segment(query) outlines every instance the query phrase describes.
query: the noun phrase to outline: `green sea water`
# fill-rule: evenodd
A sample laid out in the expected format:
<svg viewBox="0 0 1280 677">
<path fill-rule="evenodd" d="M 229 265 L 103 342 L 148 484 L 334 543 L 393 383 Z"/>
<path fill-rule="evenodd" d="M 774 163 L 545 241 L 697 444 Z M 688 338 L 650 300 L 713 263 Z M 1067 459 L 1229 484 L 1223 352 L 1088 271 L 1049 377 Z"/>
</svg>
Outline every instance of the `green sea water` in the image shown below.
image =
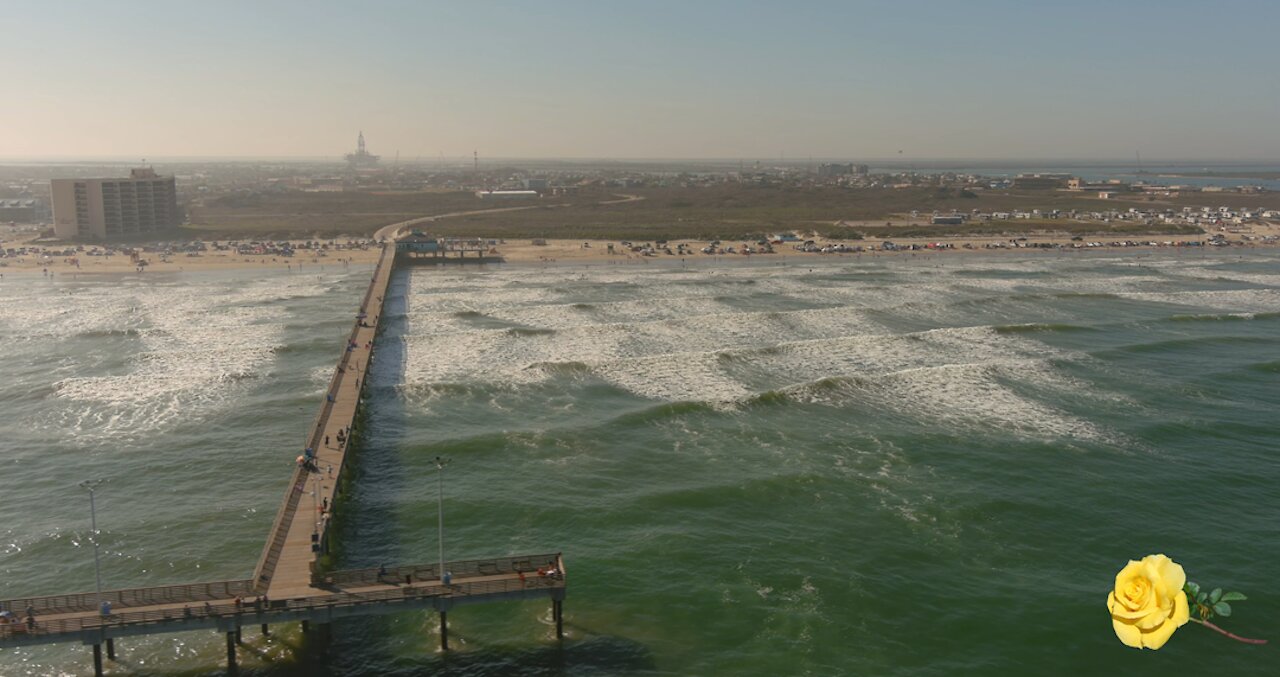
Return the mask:
<svg viewBox="0 0 1280 677">
<path fill-rule="evenodd" d="M 568 570 L 565 643 L 554 642 L 548 603 L 467 606 L 450 614 L 451 653 L 440 654 L 437 619 L 425 611 L 336 623 L 331 644 L 314 646 L 288 627 L 269 640 L 248 632 L 242 673 L 262 675 L 883 675 L 1272 674 L 1276 648 L 1243 646 L 1188 624 L 1159 653 L 1124 648 L 1112 632 L 1104 602 L 1116 573 L 1129 560 L 1162 551 L 1184 565 L 1193 580 L 1250 594 L 1223 626 L 1280 642 L 1280 533 L 1280 255 L 1267 251 L 809 258 L 725 263 L 418 269 L 397 272 L 387 302 L 349 491 L 339 506 L 340 566 L 432 561 L 437 552 L 434 456 L 447 455 L 444 546 L 448 559 L 563 550 Z M 88 502 L 77 481 L 102 476 L 97 505 L 108 588 L 248 576 L 368 277 L 355 268 L 304 275 L 271 272 L 79 277 L 7 276 L 0 287 L 0 469 L 0 597 L 93 589 Z M 122 640 L 118 673 L 219 674 L 222 637 L 210 632 Z M 0 675 L 84 674 L 92 669 L 86 648 L 70 645 L 0 651 Z"/>
</svg>

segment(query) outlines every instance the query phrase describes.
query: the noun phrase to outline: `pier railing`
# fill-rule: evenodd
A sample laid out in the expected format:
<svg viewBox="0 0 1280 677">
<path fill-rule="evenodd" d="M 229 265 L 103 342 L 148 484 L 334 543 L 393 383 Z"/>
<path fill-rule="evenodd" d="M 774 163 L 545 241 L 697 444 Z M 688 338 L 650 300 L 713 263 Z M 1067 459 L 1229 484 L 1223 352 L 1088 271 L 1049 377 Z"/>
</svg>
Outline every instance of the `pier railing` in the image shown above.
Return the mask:
<svg viewBox="0 0 1280 677">
<path fill-rule="evenodd" d="M 270 582 L 284 546 L 310 471 L 300 464 L 295 468 L 291 478 L 289 492 L 280 506 L 271 527 L 268 541 L 255 568 L 253 580 L 257 592 L 265 591 Z M 359 314 L 348 336 L 346 345 L 326 389 L 326 398 L 312 424 L 306 447 L 314 450 L 320 447 L 342 380 L 350 366 L 352 351 L 348 348 L 356 342 L 361 326 L 368 313 L 376 282 L 387 264 L 389 252 L 394 253 L 394 245 L 384 246 L 361 304 Z"/>
<path fill-rule="evenodd" d="M 563 572 L 562 560 L 559 553 L 455 561 L 446 563 L 446 569 L 453 579 L 461 579 L 524 573 L 536 578 L 540 570 L 554 569 L 562 578 Z M 407 566 L 352 569 L 313 575 L 312 584 L 318 586 L 340 586 L 371 585 L 380 583 L 421 582 L 441 580 L 441 575 L 437 563 Z"/>
<path fill-rule="evenodd" d="M 38 619 L 34 629 L 28 629 L 24 623 L 0 624 L 0 639 L 18 635 L 60 635 L 127 626 L 139 626 L 226 619 L 239 625 L 249 625 L 272 622 L 272 617 L 329 609 L 390 604 L 436 598 L 454 599 L 533 591 L 552 591 L 566 586 L 562 576 L 529 576 L 523 579 L 506 578 L 494 580 L 461 581 L 448 585 L 429 585 L 401 586 L 357 592 L 338 592 L 328 595 L 291 599 L 234 603 L 197 603 L 181 608 L 174 606 L 157 609 L 66 618 Z"/>
<path fill-rule="evenodd" d="M 91 592 L 0 600 L 0 608 L 8 610 L 19 616 L 24 616 L 28 607 L 32 608 L 37 615 L 95 611 L 99 610 L 99 601 L 109 602 L 115 609 L 172 603 L 199 602 L 209 600 L 222 600 L 252 595 L 254 581 L 246 579 L 128 589 L 106 590 L 101 593 Z"/>
</svg>

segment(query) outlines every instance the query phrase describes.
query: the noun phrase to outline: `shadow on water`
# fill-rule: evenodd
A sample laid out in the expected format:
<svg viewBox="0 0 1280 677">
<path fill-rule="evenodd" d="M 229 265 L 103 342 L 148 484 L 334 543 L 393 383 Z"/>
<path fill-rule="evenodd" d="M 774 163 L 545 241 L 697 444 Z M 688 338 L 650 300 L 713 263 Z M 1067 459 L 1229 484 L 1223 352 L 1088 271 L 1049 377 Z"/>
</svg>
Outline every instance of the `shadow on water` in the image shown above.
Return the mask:
<svg viewBox="0 0 1280 677">
<path fill-rule="evenodd" d="M 286 641 L 284 647 L 293 660 L 280 658 L 278 653 L 266 651 L 248 641 L 237 649 L 242 661 L 266 660 L 265 664 L 242 666 L 233 674 L 224 667 L 177 670 L 156 669 L 130 662 L 126 654 L 117 661 L 104 661 L 108 674 L 125 670 L 127 674 L 154 677 L 187 677 L 234 674 L 238 677 L 321 677 L 390 675 L 402 677 L 437 675 L 475 676 L 484 675 L 516 675 L 520 676 L 653 674 L 657 672 L 650 649 L 637 642 L 616 636 L 595 636 L 558 645 L 454 651 L 442 653 L 425 650 L 417 656 L 402 656 L 384 661 L 369 661 L 359 649 L 364 641 L 373 639 L 378 629 L 358 619 L 333 625 L 334 642 L 322 650 L 305 642 Z"/>
<path fill-rule="evenodd" d="M 343 495 L 335 512 L 336 524 L 333 560 L 338 569 L 403 564 L 403 548 L 394 527 L 398 522 L 393 497 L 401 493 L 409 483 L 397 453 L 402 444 L 407 423 L 404 401 L 396 390 L 404 380 L 407 352 L 404 338 L 410 331 L 407 304 L 412 278 L 408 271 L 401 270 L 393 273 L 382 308 L 375 357 L 371 365 L 366 365 L 366 385 L 362 396 L 364 403 L 357 426 L 354 453 L 348 463 Z"/>
</svg>

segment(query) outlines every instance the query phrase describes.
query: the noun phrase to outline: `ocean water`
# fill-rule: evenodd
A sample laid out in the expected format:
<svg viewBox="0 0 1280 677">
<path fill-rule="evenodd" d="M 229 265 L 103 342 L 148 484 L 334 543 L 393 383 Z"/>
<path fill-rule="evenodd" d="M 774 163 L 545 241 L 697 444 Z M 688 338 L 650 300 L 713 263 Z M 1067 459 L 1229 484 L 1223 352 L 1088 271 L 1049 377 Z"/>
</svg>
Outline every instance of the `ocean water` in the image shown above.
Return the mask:
<svg viewBox="0 0 1280 677">
<path fill-rule="evenodd" d="M 464 607 L 449 615 L 453 652 L 439 654 L 436 619 L 424 611 L 335 624 L 331 644 L 310 644 L 288 627 L 269 640 L 248 632 L 242 674 L 886 675 L 1167 674 L 1173 670 L 1265 675 L 1277 665 L 1274 647 L 1247 647 L 1188 624 L 1159 652 L 1128 650 L 1113 635 L 1104 602 L 1114 576 L 1128 559 L 1163 551 L 1185 566 L 1191 579 L 1251 595 L 1223 625 L 1245 635 L 1280 639 L 1280 600 L 1274 591 L 1280 540 L 1280 253 L 1236 250 L 765 259 L 739 264 L 452 268 L 399 271 L 390 291 L 349 492 L 340 504 L 339 557 L 344 567 L 432 561 L 437 553 L 434 456 L 446 456 L 445 552 L 449 559 L 556 550 L 564 552 L 570 581 L 564 646 L 553 641 L 549 604 L 530 602 Z M 104 476 L 98 504 L 108 587 L 248 576 L 368 275 L 366 270 L 307 275 L 255 272 L 63 278 L 7 277 L 0 286 L 0 404 L 0 512 L 0 597 L 93 589 L 87 498 L 75 482 Z M 223 639 L 210 632 L 122 640 L 117 671 L 147 674 L 219 674 Z M 87 648 L 69 645 L 0 651 L 0 674 L 83 674 L 91 669 Z"/>
</svg>

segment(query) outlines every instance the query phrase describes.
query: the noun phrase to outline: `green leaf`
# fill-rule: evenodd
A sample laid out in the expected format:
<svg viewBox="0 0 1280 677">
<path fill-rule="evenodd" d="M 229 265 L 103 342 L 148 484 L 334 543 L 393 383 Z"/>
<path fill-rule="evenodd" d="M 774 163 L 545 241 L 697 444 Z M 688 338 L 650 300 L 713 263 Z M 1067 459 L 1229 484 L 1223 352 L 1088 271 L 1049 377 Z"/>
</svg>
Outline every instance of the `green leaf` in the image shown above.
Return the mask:
<svg viewBox="0 0 1280 677">
<path fill-rule="evenodd" d="M 1225 602 L 1230 601 L 1243 601 L 1248 599 L 1244 594 L 1237 592 L 1227 592 L 1222 595 L 1221 601 Z"/>
<path fill-rule="evenodd" d="M 1218 615 L 1224 617 L 1229 617 L 1231 614 L 1231 608 L 1229 604 L 1225 602 L 1219 602 L 1213 605 L 1213 611 Z"/>
<path fill-rule="evenodd" d="M 1196 597 L 1196 602 L 1202 604 L 1207 601 L 1208 594 L 1204 592 L 1199 592 Z"/>
<path fill-rule="evenodd" d="M 1221 599 L 1223 592 L 1221 588 L 1216 588 L 1209 594 L 1209 600 L 1211 604 L 1217 604 Z"/>
<path fill-rule="evenodd" d="M 1194 599 L 1200 591 L 1200 587 L 1197 583 L 1188 581 L 1184 586 L 1184 590 L 1187 592 L 1188 596 Z"/>
</svg>

